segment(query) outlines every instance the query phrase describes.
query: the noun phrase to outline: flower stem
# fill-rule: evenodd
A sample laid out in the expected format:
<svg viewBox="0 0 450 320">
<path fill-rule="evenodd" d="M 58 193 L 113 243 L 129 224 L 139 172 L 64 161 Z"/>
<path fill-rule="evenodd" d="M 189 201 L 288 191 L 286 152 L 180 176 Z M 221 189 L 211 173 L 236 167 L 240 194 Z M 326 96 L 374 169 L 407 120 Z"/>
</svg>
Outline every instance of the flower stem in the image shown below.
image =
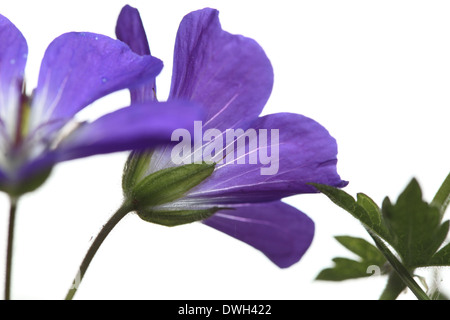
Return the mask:
<svg viewBox="0 0 450 320">
<path fill-rule="evenodd" d="M 9 225 L 8 233 L 7 246 L 6 268 L 5 279 L 5 283 L 4 300 L 10 300 L 11 284 L 12 265 L 13 253 L 13 245 L 14 237 L 15 221 L 17 206 L 18 198 L 11 196 L 10 199 Z"/>
<path fill-rule="evenodd" d="M 97 236 L 94 240 L 81 264 L 78 272 L 73 281 L 72 285 L 67 294 L 65 300 L 72 300 L 91 262 L 102 243 L 112 230 L 129 212 L 133 211 L 133 207 L 129 203 L 125 202 L 116 212 L 103 227 Z"/>
<path fill-rule="evenodd" d="M 392 266 L 397 273 L 399 277 L 403 282 L 413 293 L 419 300 L 431 300 L 428 296 L 412 277 L 409 272 L 405 267 L 389 249 L 383 242 L 383 241 L 379 239 L 377 235 L 373 234 L 372 232 L 368 230 L 369 233 L 375 242 L 377 247 L 386 258 Z"/>
<path fill-rule="evenodd" d="M 431 203 L 433 205 L 439 208 L 441 213 L 441 219 L 442 219 L 446 209 L 450 202 L 450 173 L 449 173 L 436 194 Z"/>
<path fill-rule="evenodd" d="M 406 286 L 397 273 L 398 272 L 392 271 L 389 276 L 387 285 L 386 286 L 379 300 L 396 300 L 402 291 L 406 289 Z"/>
</svg>

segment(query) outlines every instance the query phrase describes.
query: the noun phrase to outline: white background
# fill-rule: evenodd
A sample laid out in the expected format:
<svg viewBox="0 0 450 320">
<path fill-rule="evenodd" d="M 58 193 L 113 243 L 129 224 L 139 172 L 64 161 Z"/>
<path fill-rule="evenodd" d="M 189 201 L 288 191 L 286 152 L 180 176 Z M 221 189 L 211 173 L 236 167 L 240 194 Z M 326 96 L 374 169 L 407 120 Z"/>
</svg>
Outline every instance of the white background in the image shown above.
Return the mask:
<svg viewBox="0 0 450 320">
<path fill-rule="evenodd" d="M 322 123 L 339 142 L 339 173 L 351 183 L 345 190 L 354 195 L 360 191 L 369 195 L 379 204 L 387 194 L 393 201 L 414 175 L 424 189 L 424 198 L 430 200 L 449 171 L 450 37 L 450 4 L 446 1 L 243 1 L 33 1 L 0 1 L 0 12 L 16 24 L 28 41 L 29 57 L 26 73 L 28 89 L 36 85 L 40 61 L 48 44 L 61 33 L 72 31 L 89 31 L 114 36 L 115 22 L 122 6 L 128 3 L 140 9 L 153 54 L 164 61 L 165 67 L 157 82 L 159 99 L 164 100 L 169 90 L 174 40 L 179 23 L 185 14 L 207 6 L 219 9 L 223 28 L 232 33 L 238 33 L 256 39 L 265 50 L 275 70 L 275 87 L 264 113 L 285 111 L 301 113 Z M 131 214 L 122 221 L 99 250 L 76 296 L 80 299 L 378 299 L 386 279 L 377 277 L 339 283 L 318 282 L 313 280 L 320 270 L 332 265 L 331 259 L 336 256 L 353 257 L 334 240 L 332 236 L 346 234 L 367 238 L 362 228 L 350 215 L 333 205 L 322 194 L 295 196 L 285 200 L 311 216 L 316 224 L 316 236 L 310 249 L 300 262 L 288 269 L 278 269 L 258 251 L 199 223 L 173 228 L 152 225 Z M 121 173 L 127 152 L 78 160 L 58 165 L 50 178 L 41 189 L 21 199 L 17 221 L 12 296 L 16 299 L 63 299 L 92 238 L 121 203 Z M 83 113 L 85 117 L 94 117 L 128 104 L 128 93 L 123 91 L 97 102 Z M 5 248 L 8 204 L 6 196 L 0 195 L 0 248 Z M 441 284 L 450 291 L 450 281 L 444 280 Z M 448 280 L 449 275 L 442 269 L 441 276 Z M 402 299 L 413 298 L 411 294 L 403 294 Z M 0 274 L 4 274 L 4 265 L 0 262 Z M 417 272 L 426 276 L 427 270 Z"/>
</svg>

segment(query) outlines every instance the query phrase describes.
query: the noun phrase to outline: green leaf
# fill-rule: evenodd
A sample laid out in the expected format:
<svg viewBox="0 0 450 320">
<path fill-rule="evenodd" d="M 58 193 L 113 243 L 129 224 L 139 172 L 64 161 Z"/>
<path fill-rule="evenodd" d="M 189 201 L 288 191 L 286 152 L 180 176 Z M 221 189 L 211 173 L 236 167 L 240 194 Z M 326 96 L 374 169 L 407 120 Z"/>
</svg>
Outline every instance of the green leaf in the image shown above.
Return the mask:
<svg viewBox="0 0 450 320">
<path fill-rule="evenodd" d="M 396 204 L 392 204 L 388 197 L 385 199 L 382 206 L 382 211 L 385 223 L 390 233 L 389 242 L 396 250 L 402 258 L 403 262 L 407 268 L 420 266 L 426 264 L 445 238 L 445 236 L 448 231 L 448 225 L 441 226 L 440 221 L 440 212 L 438 208 L 430 205 L 422 200 L 422 193 L 419 184 L 414 178 L 398 198 Z"/>
<path fill-rule="evenodd" d="M 378 270 L 381 272 L 386 261 L 384 257 L 377 248 L 365 240 L 364 239 L 347 236 L 339 236 L 335 239 L 349 250 L 361 257 L 361 261 L 356 261 L 351 259 L 338 257 L 333 259 L 334 267 L 322 270 L 316 278 L 317 280 L 338 281 L 367 277 L 371 276 L 373 272 Z"/>
<path fill-rule="evenodd" d="M 382 224 L 382 220 L 381 211 L 377 204 L 368 196 L 362 193 L 358 193 L 357 196 L 357 204 L 358 204 L 365 209 L 370 219 L 372 224 L 377 227 L 380 228 Z"/>
<path fill-rule="evenodd" d="M 351 279 L 361 278 L 371 276 L 371 274 L 367 271 L 369 266 L 364 265 L 360 262 L 345 258 L 334 258 L 333 261 L 335 263 L 334 267 L 322 270 L 316 278 L 316 280 L 333 281 L 341 281 Z"/>
<path fill-rule="evenodd" d="M 376 247 L 367 241 L 363 239 L 354 237 L 346 236 L 335 236 L 336 240 L 347 249 L 361 257 L 363 261 L 367 262 L 374 265 L 382 266 L 386 261 L 384 257 Z"/>
<path fill-rule="evenodd" d="M 312 184 L 339 206 L 347 211 L 360 221 L 374 240 L 378 250 L 393 268 L 401 281 L 420 299 L 427 300 L 429 298 L 420 286 L 415 282 L 410 273 L 418 267 L 450 265 L 450 243 L 436 253 L 448 235 L 450 224 L 449 220 L 441 223 L 443 213 L 450 202 L 450 180 L 449 175 L 430 204 L 422 200 L 422 192 L 417 181 L 413 179 L 399 196 L 395 205 L 386 196 L 380 209 L 372 199 L 361 193 L 357 193 L 357 201 L 343 191 L 326 185 Z M 363 276 L 363 263 L 370 259 L 370 250 L 364 250 L 363 245 L 353 243 L 351 238 L 346 237 L 337 239 L 351 251 L 363 257 L 361 261 L 356 261 L 344 258 L 336 258 L 334 268 L 326 269 L 319 274 L 318 279 L 339 281 Z M 398 292 L 403 286 L 396 283 L 394 295 L 390 292 L 393 283 L 383 294 L 383 298 L 397 296 Z M 388 242 L 401 258 L 401 262 L 383 241 Z"/>
<path fill-rule="evenodd" d="M 130 193 L 130 200 L 134 203 L 136 210 L 145 209 L 170 202 L 182 197 L 188 191 L 199 184 L 211 175 L 215 169 L 215 164 L 204 163 L 198 164 L 191 164 L 163 169 L 145 177 L 137 185 L 133 187 Z"/>
<path fill-rule="evenodd" d="M 443 243 L 447 237 L 449 230 L 450 226 L 450 222 L 449 221 L 445 221 L 440 227 L 433 240 L 430 244 L 428 251 L 435 253 L 436 253 Z M 425 266 L 429 265 L 429 261 L 427 261 L 427 263 L 423 266 Z"/>
<path fill-rule="evenodd" d="M 379 235 L 383 238 L 387 240 L 389 235 L 383 224 L 381 222 L 382 220 L 380 211 L 373 201 L 367 196 L 363 194 L 359 194 L 358 201 L 357 203 L 353 197 L 342 190 L 327 185 L 317 184 L 311 184 L 314 186 L 336 204 L 351 214 L 362 223 L 365 227 L 370 229 L 373 232 Z"/>
<path fill-rule="evenodd" d="M 449 243 L 437 252 L 431 259 L 428 263 L 427 265 L 430 266 L 450 266 L 450 243 Z"/>
<path fill-rule="evenodd" d="M 185 224 L 203 220 L 208 218 L 218 211 L 224 209 L 224 208 L 213 207 L 213 208 L 201 210 L 178 210 L 174 211 L 164 210 L 138 210 L 137 213 L 140 218 L 148 222 L 171 227 Z"/>
<path fill-rule="evenodd" d="M 447 193 L 448 177 L 434 199 L 434 204 L 429 204 L 422 199 L 422 192 L 416 178 L 412 180 L 398 198 L 396 203 L 392 204 L 388 196 L 384 199 L 381 210 L 371 198 L 362 193 L 357 193 L 357 201 L 343 191 L 326 185 L 313 184 L 316 188 L 327 196 L 336 204 L 347 211 L 360 221 L 367 230 L 389 243 L 398 252 L 406 269 L 413 269 L 417 267 L 427 266 L 433 256 L 446 238 L 449 230 L 449 222 L 447 221 L 441 224 L 441 211 L 447 202 Z M 434 258 L 434 263 L 448 263 L 437 259 L 443 259 L 438 256 Z M 438 203 L 443 204 L 438 207 Z"/>
<path fill-rule="evenodd" d="M 444 214 L 447 207 L 450 202 L 450 173 L 449 173 L 436 194 L 431 203 L 431 205 L 435 206 L 439 208 L 441 215 L 441 219 Z"/>
</svg>

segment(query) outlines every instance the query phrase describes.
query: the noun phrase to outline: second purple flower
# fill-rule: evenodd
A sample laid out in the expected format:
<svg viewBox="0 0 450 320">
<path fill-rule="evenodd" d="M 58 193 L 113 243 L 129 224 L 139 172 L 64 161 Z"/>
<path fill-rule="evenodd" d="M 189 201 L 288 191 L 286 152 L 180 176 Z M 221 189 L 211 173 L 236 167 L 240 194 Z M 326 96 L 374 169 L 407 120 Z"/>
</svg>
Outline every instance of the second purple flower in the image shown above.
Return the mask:
<svg viewBox="0 0 450 320">
<path fill-rule="evenodd" d="M 198 103 L 207 110 L 203 122 L 197 122 L 192 141 L 182 130 L 172 134 L 172 140 L 180 142 L 174 146 L 169 145 L 143 153 L 134 152 L 129 158 L 124 175 L 124 190 L 125 196 L 142 219 L 151 222 L 171 226 L 195 221 L 199 221 L 247 243 L 261 251 L 279 267 L 288 267 L 299 260 L 311 244 L 314 233 L 314 222 L 302 212 L 280 201 L 282 198 L 297 194 L 317 192 L 309 183 L 319 183 L 339 187 L 347 185 L 336 172 L 337 154 L 337 145 L 326 129 L 313 120 L 299 114 L 279 113 L 258 117 L 271 93 L 273 82 L 273 72 L 271 64 L 263 50 L 254 40 L 229 33 L 221 29 L 217 10 L 207 8 L 188 14 L 181 22 L 176 39 L 171 89 L 168 101 L 186 100 Z M 117 37 L 127 43 L 136 53 L 145 56 L 151 55 L 138 11 L 127 5 L 120 14 L 116 30 Z M 155 82 L 151 81 L 140 88 L 131 91 L 133 101 L 155 100 Z M 160 193 L 166 187 L 167 193 Z"/>
</svg>

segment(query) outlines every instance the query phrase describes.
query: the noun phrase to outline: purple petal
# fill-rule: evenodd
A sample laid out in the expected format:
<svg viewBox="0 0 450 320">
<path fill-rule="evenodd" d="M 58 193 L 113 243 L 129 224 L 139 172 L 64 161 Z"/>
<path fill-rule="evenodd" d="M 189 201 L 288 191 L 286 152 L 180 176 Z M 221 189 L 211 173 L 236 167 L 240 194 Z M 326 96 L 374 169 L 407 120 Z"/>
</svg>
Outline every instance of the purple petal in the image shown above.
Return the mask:
<svg viewBox="0 0 450 320">
<path fill-rule="evenodd" d="M 237 35 L 233 35 L 222 30 L 218 17 L 218 10 L 204 9 L 193 12 L 184 17 L 180 25 L 175 43 L 174 62 L 170 98 L 182 98 L 200 103 L 208 109 L 204 124 L 204 128 L 216 128 L 222 130 L 229 128 L 242 127 L 249 121 L 254 119 L 259 115 L 271 93 L 273 82 L 273 71 L 270 62 L 262 49 L 254 40 Z"/>
<path fill-rule="evenodd" d="M 165 144 L 171 141 L 171 136 L 174 130 L 181 128 L 192 131 L 194 121 L 201 119 L 202 113 L 200 108 L 190 102 L 185 102 L 178 101 L 174 102 L 155 103 L 156 102 L 130 106 L 111 113 L 104 116 L 91 123 L 83 125 L 78 128 L 58 145 L 56 150 L 58 154 L 57 160 L 60 161 L 100 154 L 108 153 L 127 150 L 131 150 L 156 147 L 156 145 Z"/>
<path fill-rule="evenodd" d="M 162 62 L 150 56 L 140 56 L 131 51 L 123 42 L 101 35 L 89 33 L 67 33 L 54 40 L 48 48 L 42 62 L 38 84 L 33 102 L 32 117 L 34 121 L 32 128 L 36 128 L 43 122 L 52 122 L 62 119 L 67 120 L 71 118 L 79 111 L 94 101 L 110 93 L 121 89 L 132 88 L 153 79 L 162 70 Z"/>
<path fill-rule="evenodd" d="M 1 170 L 0 171 L 0 189 L 2 189 L 2 190 L 6 187 L 4 186 L 8 186 L 9 180 L 8 176 Z"/>
<path fill-rule="evenodd" d="M 138 10 L 126 4 L 120 12 L 116 26 L 116 35 L 118 39 L 126 43 L 132 50 L 134 52 L 140 55 L 150 55 L 150 49 L 144 27 Z M 155 79 L 152 79 L 148 84 L 130 92 L 132 103 L 137 102 L 154 101 L 156 89 Z"/>
<path fill-rule="evenodd" d="M 314 223 L 308 216 L 296 209 L 282 202 L 279 201 L 270 203 L 245 205 L 237 207 L 235 210 L 228 210 L 220 211 L 207 220 L 203 221 L 206 225 L 210 226 L 240 240 L 250 245 L 264 253 L 268 258 L 281 268 L 286 268 L 299 261 L 309 247 L 313 239 L 314 233 Z"/>
<path fill-rule="evenodd" d="M 55 151 L 50 151 L 41 155 L 37 158 L 25 164 L 16 172 L 14 172 L 14 175 L 9 177 L 9 180 L 8 184 L 12 186 L 19 186 L 25 184 L 44 173 L 51 170 L 58 161 L 57 159 L 58 155 Z"/>
<path fill-rule="evenodd" d="M 313 120 L 297 114 L 279 113 L 265 116 L 257 119 L 251 127 L 255 130 L 259 139 L 262 137 L 260 129 L 267 129 L 267 136 L 271 136 L 272 129 L 278 129 L 279 138 L 278 145 L 276 140 L 268 140 L 267 148 L 262 147 L 259 140 L 257 147 L 248 149 L 250 144 L 257 141 L 253 139 L 245 145 L 245 149 L 235 146 L 234 153 L 228 153 L 234 156 L 234 161 L 225 157 L 224 164 L 217 164 L 216 169 L 209 179 L 190 191 L 188 198 L 200 199 L 204 202 L 219 204 L 224 203 L 240 203 L 274 201 L 294 194 L 318 192 L 307 183 L 318 183 L 341 187 L 345 186 L 346 182 L 341 180 L 336 170 L 337 156 L 337 146 L 334 138 L 330 136 L 327 130 Z M 262 154 L 273 155 L 273 159 L 262 163 Z M 251 164 L 250 155 L 258 154 L 256 164 Z M 238 155 L 241 151 L 246 157 Z M 243 164 L 239 164 L 237 159 L 243 162 Z M 275 151 L 278 147 L 278 157 Z"/>
<path fill-rule="evenodd" d="M 119 15 L 116 27 L 116 35 L 118 39 L 126 43 L 132 50 L 134 52 L 140 55 L 151 55 L 150 50 L 146 35 L 139 12 L 138 10 L 126 4 L 122 9 Z"/>
<path fill-rule="evenodd" d="M 0 112 L 1 124 L 4 125 L 7 123 L 15 123 L 20 99 L 20 95 L 22 88 L 25 64 L 26 64 L 28 50 L 26 40 L 18 29 L 4 16 L 0 15 L 0 103 Z M 7 132 L 11 135 L 14 132 Z"/>
<path fill-rule="evenodd" d="M 58 162 L 94 155 L 135 149 L 150 148 L 160 144 L 165 144 L 170 141 L 173 130 L 183 128 L 191 132 L 194 121 L 201 120 L 204 111 L 192 103 L 177 101 L 178 102 L 150 103 L 135 105 L 115 111 L 102 117 L 91 123 L 83 124 L 79 128 L 74 128 L 73 132 L 64 137 L 56 148 L 45 152 L 38 157 L 24 165 L 8 183 L 18 185 L 34 176 L 51 169 Z"/>
</svg>

